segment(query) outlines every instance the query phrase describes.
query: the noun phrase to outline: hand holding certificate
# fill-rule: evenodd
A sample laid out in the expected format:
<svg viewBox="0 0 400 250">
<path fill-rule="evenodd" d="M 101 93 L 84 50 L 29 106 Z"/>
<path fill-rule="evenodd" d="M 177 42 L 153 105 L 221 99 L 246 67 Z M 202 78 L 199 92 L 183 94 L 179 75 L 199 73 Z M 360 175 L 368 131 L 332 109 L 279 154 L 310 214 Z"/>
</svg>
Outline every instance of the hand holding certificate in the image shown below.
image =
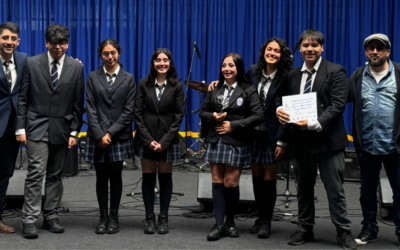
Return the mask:
<svg viewBox="0 0 400 250">
<path fill-rule="evenodd" d="M 282 97 L 283 106 L 283 110 L 289 115 L 288 123 L 295 123 L 299 122 L 303 120 L 314 119 L 318 118 L 317 108 L 316 93 L 312 91 L 312 93 L 295 95 L 287 96 Z"/>
</svg>

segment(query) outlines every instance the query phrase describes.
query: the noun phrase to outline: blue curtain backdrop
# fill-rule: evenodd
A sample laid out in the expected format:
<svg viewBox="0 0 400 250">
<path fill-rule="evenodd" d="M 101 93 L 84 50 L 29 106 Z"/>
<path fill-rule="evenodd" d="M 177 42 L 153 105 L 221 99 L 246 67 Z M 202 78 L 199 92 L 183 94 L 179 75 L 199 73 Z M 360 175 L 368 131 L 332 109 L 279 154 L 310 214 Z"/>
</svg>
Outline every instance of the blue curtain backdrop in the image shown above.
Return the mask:
<svg viewBox="0 0 400 250">
<path fill-rule="evenodd" d="M 0 22 L 12 21 L 17 23 L 21 30 L 21 42 L 18 50 L 33 55 L 46 52 L 44 35 L 46 27 L 53 23 L 66 25 L 70 29 L 71 37 L 67 54 L 78 58 L 83 61 L 86 77 L 90 71 L 97 69 L 100 60 L 96 53 L 97 46 L 103 39 L 114 38 L 120 42 L 123 51 L 121 59 L 125 69 L 135 75 L 137 81 L 148 73 L 151 54 L 158 47 L 166 47 L 172 52 L 179 77 L 186 81 L 188 74 L 193 46 L 191 40 L 196 40 L 203 58 L 194 57 L 192 79 L 209 83 L 213 80 L 218 79 L 219 69 L 222 57 L 229 52 L 238 52 L 244 59 L 246 67 L 257 62 L 259 46 L 270 37 L 276 36 L 286 40 L 292 49 L 304 29 L 314 28 L 319 30 L 327 37 L 322 57 L 345 66 L 348 77 L 359 65 L 363 65 L 366 61 L 362 44 L 364 39 L 370 34 L 379 32 L 388 35 L 393 45 L 390 58 L 395 61 L 400 61 L 400 50 L 395 49 L 400 40 L 400 17 L 400 1 L 390 0 L 206 0 L 28 0 L 0 0 Z M 188 111 L 199 109 L 199 98 L 196 90 L 188 89 Z M 188 120 L 190 134 L 196 138 L 199 122 L 197 116 L 189 113 Z M 345 113 L 346 129 L 351 135 L 351 107 L 349 104 Z M 296 67 L 302 64 L 300 53 L 296 51 L 294 58 Z M 185 122 L 180 129 L 184 131 Z M 81 130 L 86 132 L 86 126 Z"/>
</svg>

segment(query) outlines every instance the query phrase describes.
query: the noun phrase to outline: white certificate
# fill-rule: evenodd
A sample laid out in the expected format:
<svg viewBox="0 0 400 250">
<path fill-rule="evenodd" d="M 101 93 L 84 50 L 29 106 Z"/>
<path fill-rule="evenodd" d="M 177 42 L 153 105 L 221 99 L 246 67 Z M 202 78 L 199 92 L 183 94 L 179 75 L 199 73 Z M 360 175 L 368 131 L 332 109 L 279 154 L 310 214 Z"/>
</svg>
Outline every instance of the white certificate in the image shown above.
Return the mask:
<svg viewBox="0 0 400 250">
<path fill-rule="evenodd" d="M 295 95 L 288 96 L 284 96 L 282 99 L 283 107 L 284 111 L 290 115 L 290 119 L 289 123 L 297 122 L 298 121 L 310 119 L 317 119 L 318 117 L 317 109 L 316 92 L 311 92 L 311 93 Z"/>
</svg>

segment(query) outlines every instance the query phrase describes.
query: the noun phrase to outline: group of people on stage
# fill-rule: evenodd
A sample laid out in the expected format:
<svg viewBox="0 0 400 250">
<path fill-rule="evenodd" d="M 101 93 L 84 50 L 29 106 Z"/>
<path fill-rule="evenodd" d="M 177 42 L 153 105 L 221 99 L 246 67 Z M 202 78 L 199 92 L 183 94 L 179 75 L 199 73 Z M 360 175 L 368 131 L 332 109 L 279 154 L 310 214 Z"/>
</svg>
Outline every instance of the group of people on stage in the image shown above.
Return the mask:
<svg viewBox="0 0 400 250">
<path fill-rule="evenodd" d="M 207 240 L 217 240 L 225 236 L 240 237 L 234 220 L 240 196 L 239 181 L 243 166 L 251 166 L 253 189 L 259 217 L 248 231 L 260 238 L 270 238 L 271 224 L 276 198 L 277 163 L 284 157 L 291 157 L 296 171 L 298 210 L 298 227 L 289 237 L 288 244 L 299 245 L 314 238 L 313 227 L 315 223 L 314 188 L 318 169 L 328 197 L 330 214 L 337 231 L 337 240 L 344 249 L 353 249 L 378 239 L 376 191 L 382 162 L 386 170 L 393 192 L 395 233 L 400 245 L 400 125 L 400 110 L 397 102 L 400 83 L 400 66 L 389 59 L 391 44 L 386 34 L 374 34 L 366 38 L 363 44 L 368 63 L 357 69 L 347 80 L 345 68 L 322 58 L 325 38 L 319 31 L 310 29 L 302 33 L 295 49 L 299 48 L 305 64 L 293 70 L 292 53 L 284 40 L 272 37 L 261 46 L 257 64 L 250 66 L 247 72 L 241 56 L 236 53 L 228 53 L 222 60 L 218 81 L 211 83 L 199 115 L 206 126 L 207 150 L 203 159 L 210 163 L 212 175 L 212 195 L 216 222 L 207 236 Z M 178 78 L 171 52 L 164 48 L 157 48 L 151 57 L 149 74 L 136 85 L 133 75 L 125 71 L 119 59 L 123 51 L 117 41 L 106 38 L 96 50 L 103 63 L 97 70 L 90 72 L 86 82 L 86 109 L 88 121 L 87 143 L 85 160 L 94 164 L 96 172 L 96 188 L 100 218 L 94 232 L 98 234 L 119 232 L 118 210 L 122 192 L 122 168 L 124 160 L 134 158 L 135 153 L 141 160 L 143 198 L 146 212 L 144 234 L 168 234 L 168 213 L 172 191 L 172 163 L 180 158 L 178 133 L 183 117 L 184 96 L 183 87 Z M 16 231 L 1 220 L 9 178 L 13 175 L 19 144 L 26 146 L 29 163 L 25 186 L 25 202 L 22 210 L 23 234 L 24 238 L 38 238 L 36 222 L 43 209 L 43 228 L 55 233 L 61 233 L 65 230 L 56 215 L 62 191 L 61 173 L 68 149 L 77 144 L 77 136 L 81 128 L 84 109 L 84 82 L 83 65 L 66 55 L 70 35 L 67 27 L 60 25 L 49 25 L 45 33 L 47 52 L 28 58 L 26 54 L 15 51 L 20 42 L 18 25 L 8 22 L 0 25 L 0 82 L 0 233 L 11 233 Z M 361 204 L 363 215 L 363 228 L 355 240 L 352 235 L 343 186 L 344 150 L 348 143 L 342 114 L 348 102 L 353 102 L 353 137 L 361 169 Z M 282 96 L 316 92 L 318 118 L 289 123 L 290 117 L 282 106 Z M 157 175 L 160 189 L 160 211 L 156 219 L 154 208 L 155 187 Z M 44 204 L 41 209 L 41 189 L 44 176 L 46 180 Z M 132 122 L 137 126 L 136 140 L 132 136 Z M 110 210 L 108 206 L 108 182 L 110 182 Z"/>
</svg>

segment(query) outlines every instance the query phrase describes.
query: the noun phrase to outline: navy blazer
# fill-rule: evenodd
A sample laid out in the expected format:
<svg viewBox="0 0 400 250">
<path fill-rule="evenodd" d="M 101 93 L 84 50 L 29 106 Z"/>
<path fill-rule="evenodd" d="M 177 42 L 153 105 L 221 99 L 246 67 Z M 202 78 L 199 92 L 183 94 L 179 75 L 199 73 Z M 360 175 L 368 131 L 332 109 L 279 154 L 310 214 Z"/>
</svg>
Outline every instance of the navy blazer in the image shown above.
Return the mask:
<svg viewBox="0 0 400 250">
<path fill-rule="evenodd" d="M 135 116 L 137 132 L 136 137 L 144 146 L 148 146 L 153 140 L 161 144 L 163 148 L 168 148 L 171 144 L 175 144 L 179 143 L 179 137 L 178 133 L 184 116 L 184 98 L 183 85 L 179 82 L 174 85 L 168 82 L 159 102 L 158 100 L 154 83 L 151 85 L 147 84 L 147 78 L 144 78 L 139 81 L 137 97 L 136 96 Z"/>
<path fill-rule="evenodd" d="M 288 141 L 284 132 L 286 126 L 280 123 L 276 116 L 276 109 L 280 106 L 282 106 L 282 97 L 286 90 L 287 89 L 283 87 L 287 85 L 286 79 L 283 79 L 284 83 L 278 84 L 277 81 L 279 80 L 277 74 L 273 80 L 268 91 L 266 98 L 265 105 L 263 110 L 264 114 L 264 122 L 268 138 L 270 144 L 273 149 L 276 147 L 278 139 L 284 142 Z M 260 80 L 257 74 L 257 65 L 254 64 L 250 66 L 248 71 L 246 75 L 247 79 L 250 80 L 257 90 Z"/>
<path fill-rule="evenodd" d="M 354 145 L 358 152 L 361 148 L 362 144 L 362 120 L 363 122 L 362 113 L 362 102 L 361 97 L 362 81 L 363 77 L 362 72 L 366 66 L 362 66 L 357 69 L 350 77 L 348 80 L 349 93 L 349 97 L 348 101 L 350 101 L 353 103 L 352 122 L 352 129 L 353 141 Z M 394 121 L 393 139 L 397 152 L 400 153 L 400 143 L 399 139 L 400 131 L 400 110 L 399 106 L 400 96 L 400 63 L 394 63 L 393 61 L 394 68 L 397 87 L 396 102 L 395 106 Z"/>
<path fill-rule="evenodd" d="M 47 52 L 28 58 L 26 66 L 23 72 L 21 87 L 18 99 L 17 122 L 16 129 L 26 129 L 27 140 L 40 141 L 48 130 L 49 140 L 51 144 L 68 144 L 70 134 L 73 130 L 79 132 L 83 123 L 82 119 L 84 104 L 84 79 L 83 66 L 77 61 L 66 55 L 64 61 L 63 68 L 56 87 L 54 88 L 52 82 L 50 72 L 50 67 Z"/>
<path fill-rule="evenodd" d="M 86 84 L 86 107 L 88 123 L 88 136 L 96 140 L 98 140 L 105 136 L 109 132 L 112 136 L 112 140 L 125 140 L 133 137 L 132 132 L 132 127 L 134 111 L 136 90 L 136 84 L 133 75 L 125 71 L 121 68 L 113 84 L 109 86 L 104 70 L 100 68 L 94 71 L 90 72 Z"/>
<path fill-rule="evenodd" d="M 22 74 L 27 58 L 27 54 L 16 51 L 15 50 L 13 54 L 17 73 L 17 77 L 14 88 L 11 93 L 7 82 L 7 78 L 4 71 L 2 65 L 0 65 L 0 139 L 4 133 L 7 126 L 11 108 L 13 104 L 15 111 L 17 111 L 18 97 L 20 86 L 21 86 Z"/>
<path fill-rule="evenodd" d="M 200 118 L 202 119 L 202 123 L 206 128 L 206 141 L 212 143 L 216 143 L 219 139 L 221 137 L 224 143 L 229 145 L 242 146 L 249 145 L 252 141 L 252 135 L 251 131 L 256 126 L 262 124 L 263 120 L 263 112 L 257 92 L 254 86 L 250 85 L 244 89 L 238 85 L 235 88 L 230 98 L 228 107 L 223 111 L 228 113 L 224 120 L 225 121 L 230 121 L 232 132 L 227 134 L 219 135 L 215 128 L 219 123 L 213 119 L 213 113 L 217 111 L 217 97 L 224 94 L 225 87 L 223 83 L 219 82 L 216 88 L 207 94 L 200 112 Z"/>
<path fill-rule="evenodd" d="M 335 150 L 343 149 L 349 145 L 346 131 L 344 125 L 343 113 L 345 109 L 348 96 L 348 88 L 345 68 L 341 65 L 330 62 L 322 58 L 322 59 L 313 84 L 312 92 L 316 92 L 317 100 L 318 121 L 324 130 L 320 132 L 314 131 L 307 131 L 308 133 L 310 143 L 311 153 L 323 152 Z M 293 95 L 300 94 L 300 89 L 303 72 L 301 72 L 301 66 L 290 71 L 287 77 L 288 79 L 288 95 Z M 296 137 L 298 126 L 291 123 L 289 123 L 294 141 L 297 146 L 302 144 L 301 140 L 296 142 Z"/>
</svg>

